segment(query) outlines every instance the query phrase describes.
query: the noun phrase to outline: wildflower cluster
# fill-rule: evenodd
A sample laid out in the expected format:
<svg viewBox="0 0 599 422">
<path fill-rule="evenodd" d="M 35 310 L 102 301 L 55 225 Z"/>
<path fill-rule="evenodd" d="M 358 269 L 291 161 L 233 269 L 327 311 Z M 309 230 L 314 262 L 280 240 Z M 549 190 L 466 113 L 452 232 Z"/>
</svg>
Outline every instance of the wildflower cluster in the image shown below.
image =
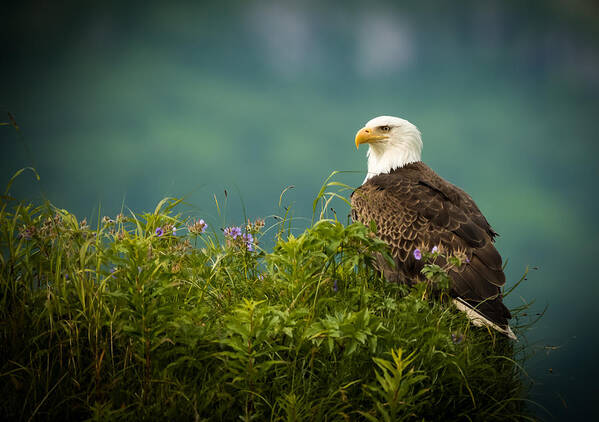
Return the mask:
<svg viewBox="0 0 599 422">
<path fill-rule="evenodd" d="M 207 224 L 203 219 L 198 219 L 194 221 L 191 221 L 193 222 L 187 224 L 187 229 L 190 234 L 197 236 L 204 233 L 205 232 L 208 225 Z"/>
<path fill-rule="evenodd" d="M 80 222 L 72 215 L 65 212 L 65 217 L 58 211 L 48 216 L 38 216 L 27 221 L 26 224 L 20 224 L 16 229 L 18 238 L 30 241 L 32 240 L 44 242 L 53 242 L 58 238 L 69 239 L 75 236 L 81 239 L 95 236 L 95 233 L 90 230 L 85 218 Z"/>
<path fill-rule="evenodd" d="M 172 224 L 167 224 L 156 228 L 155 233 L 157 237 L 161 237 L 166 234 L 171 234 L 176 237 L 177 228 Z"/>
<path fill-rule="evenodd" d="M 56 214 L 52 217 L 48 217 L 42 225 L 40 231 L 40 236 L 52 239 L 56 238 L 59 234 L 62 224 L 62 217 L 58 214 Z"/>
<path fill-rule="evenodd" d="M 265 221 L 262 219 L 258 218 L 252 223 L 248 218 L 246 225 L 246 232 L 254 234 L 258 233 L 265 225 Z"/>
<path fill-rule="evenodd" d="M 37 227 L 34 225 L 22 225 L 22 226 L 19 230 L 19 237 L 20 237 L 27 240 L 31 239 L 36 236 L 37 232 Z"/>
<path fill-rule="evenodd" d="M 125 223 L 126 219 L 122 213 L 119 213 L 114 220 L 113 218 L 107 216 L 104 216 L 101 221 L 103 226 L 108 229 L 108 233 L 115 238 L 119 240 L 123 240 L 125 236 L 123 231 L 122 226 Z"/>
<path fill-rule="evenodd" d="M 241 236 L 242 232 L 240 227 L 228 227 L 224 229 L 224 234 L 226 238 L 234 240 L 238 237 Z"/>
<path fill-rule="evenodd" d="M 250 233 L 244 233 L 242 236 L 242 238 L 246 245 L 247 250 L 251 252 L 255 251 L 254 250 L 254 239 L 252 234 Z"/>
<path fill-rule="evenodd" d="M 448 253 L 442 245 L 437 245 L 428 250 L 423 247 L 414 249 L 413 254 L 414 258 L 418 261 L 423 261 L 424 265 L 421 271 L 428 282 L 444 290 L 448 289 L 451 284 L 451 278 L 447 275 L 452 269 L 461 267 L 464 263 L 469 264 L 470 260 L 465 250 L 455 250 Z"/>
<path fill-rule="evenodd" d="M 247 251 L 254 252 L 257 242 L 256 236 L 265 225 L 264 219 L 257 219 L 252 223 L 248 218 L 244 229 L 239 226 L 235 226 L 227 227 L 223 230 L 227 246 L 231 247 L 232 246 L 241 247 Z"/>
<path fill-rule="evenodd" d="M 242 229 L 236 225 L 232 227 L 228 227 L 224 229 L 224 233 L 227 246 L 244 246 L 246 250 L 251 252 L 255 251 L 255 240 L 253 235 L 249 232 L 242 233 Z"/>
<path fill-rule="evenodd" d="M 414 258 L 419 261 L 423 259 L 429 261 L 433 262 L 440 257 L 444 258 L 447 262 L 445 270 L 448 270 L 454 267 L 460 267 L 464 263 L 471 263 L 466 251 L 460 249 L 452 251 L 450 255 L 446 254 L 444 246 L 434 246 L 430 251 L 426 251 L 425 248 L 418 248 L 414 249 L 413 254 Z"/>
<path fill-rule="evenodd" d="M 174 243 L 171 247 L 170 250 L 174 255 L 179 256 L 183 256 L 188 253 L 192 250 L 192 245 L 189 239 L 182 240 L 184 241 Z"/>
</svg>

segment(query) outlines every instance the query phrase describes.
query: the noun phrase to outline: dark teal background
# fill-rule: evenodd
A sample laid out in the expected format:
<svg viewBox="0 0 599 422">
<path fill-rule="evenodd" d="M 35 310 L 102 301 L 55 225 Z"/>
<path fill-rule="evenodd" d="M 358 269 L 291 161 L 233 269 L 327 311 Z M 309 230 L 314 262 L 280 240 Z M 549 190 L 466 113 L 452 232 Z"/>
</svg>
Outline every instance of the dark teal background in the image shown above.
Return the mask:
<svg viewBox="0 0 599 422">
<path fill-rule="evenodd" d="M 458 2 L 337 2 L 244 1 L 220 3 L 104 2 L 85 7 L 79 2 L 24 1 L 3 5 L 1 13 L 0 121 L 8 121 L 7 112 L 13 112 L 22 131 L 0 126 L 0 180 L 7 181 L 17 169 L 32 164 L 42 176 L 39 183 L 24 175 L 15 185 L 14 192 L 24 198 L 45 198 L 83 218 L 96 219 L 98 214 L 115 215 L 123 205 L 137 211 L 150 211 L 163 196 L 187 196 L 188 210 L 218 229 L 225 223 L 217 214 L 213 195 L 224 201 L 223 189 L 229 190 L 226 223 L 241 224 L 244 212 L 251 218 L 281 213 L 278 196 L 287 185 L 296 186 L 284 195 L 295 216 L 310 218 L 312 202 L 324 179 L 334 170 L 356 171 L 338 179 L 358 187 L 366 171 L 365 148 L 356 153 L 353 134 L 370 118 L 385 113 L 413 121 L 423 132 L 423 159 L 441 175 L 470 192 L 501 237 L 497 244 L 507 263 L 508 284 L 516 282 L 528 265 L 539 267 L 506 301 L 511 307 L 534 301 L 532 315 L 548 306 L 545 316 L 530 330 L 527 339 L 536 354 L 526 364 L 534 383 L 532 396 L 553 414 L 539 413 L 540 417 L 560 419 L 596 416 L 597 383 L 598 309 L 597 243 L 599 239 L 597 190 L 599 139 L 599 8 L 595 1 L 472 1 Z M 345 218 L 349 210 L 336 203 L 338 216 Z M 301 231 L 307 220 L 297 220 L 295 226 Z"/>
</svg>

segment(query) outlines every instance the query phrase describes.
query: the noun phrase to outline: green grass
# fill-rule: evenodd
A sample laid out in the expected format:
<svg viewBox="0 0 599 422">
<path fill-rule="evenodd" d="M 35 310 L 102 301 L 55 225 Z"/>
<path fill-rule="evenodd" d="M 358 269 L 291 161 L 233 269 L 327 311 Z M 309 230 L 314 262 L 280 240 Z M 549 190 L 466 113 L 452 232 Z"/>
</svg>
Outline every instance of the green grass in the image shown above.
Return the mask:
<svg viewBox="0 0 599 422">
<path fill-rule="evenodd" d="M 264 229 L 259 221 L 241 229 L 253 235 L 255 251 L 249 251 L 244 240 L 226 238 L 218 231 L 199 233 L 193 219 L 176 214 L 180 200 L 164 199 L 154 212 L 100 219 L 93 229 L 68 212 L 46 204 L 37 206 L 12 199 L 7 191 L 1 201 L 0 340 L 0 417 L 12 420 L 333 420 L 532 420 L 527 398 L 528 381 L 516 357 L 525 354 L 523 342 L 513 343 L 495 332 L 474 327 L 442 297 L 432 301 L 434 282 L 410 288 L 385 282 L 371 265 L 373 255 L 388 252 L 369 227 L 319 218 L 300 236 L 290 235 L 288 218 Z M 262 232 L 275 233 L 275 246 L 270 252 L 260 249 Z M 322 189 L 318 199 L 333 198 Z"/>
</svg>

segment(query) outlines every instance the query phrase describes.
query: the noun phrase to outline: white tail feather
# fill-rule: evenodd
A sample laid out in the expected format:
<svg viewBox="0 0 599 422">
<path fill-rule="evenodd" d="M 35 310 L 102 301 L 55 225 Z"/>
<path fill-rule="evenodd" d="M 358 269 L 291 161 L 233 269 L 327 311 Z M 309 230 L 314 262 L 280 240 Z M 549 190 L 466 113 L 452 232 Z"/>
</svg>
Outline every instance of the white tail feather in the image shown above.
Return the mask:
<svg viewBox="0 0 599 422">
<path fill-rule="evenodd" d="M 475 326 L 488 326 L 504 334 L 510 338 L 510 339 L 517 340 L 517 338 L 510 327 L 504 328 L 491 321 L 484 316 L 461 299 L 456 297 L 453 301 L 457 309 L 465 313 Z"/>
</svg>

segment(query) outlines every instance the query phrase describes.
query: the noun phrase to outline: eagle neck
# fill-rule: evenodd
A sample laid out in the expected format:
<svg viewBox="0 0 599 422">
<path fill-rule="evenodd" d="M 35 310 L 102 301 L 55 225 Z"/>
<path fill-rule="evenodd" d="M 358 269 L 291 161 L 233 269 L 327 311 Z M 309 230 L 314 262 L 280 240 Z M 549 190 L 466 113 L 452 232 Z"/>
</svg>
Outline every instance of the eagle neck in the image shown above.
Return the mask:
<svg viewBox="0 0 599 422">
<path fill-rule="evenodd" d="M 380 174 L 390 173 L 394 169 L 403 167 L 408 164 L 420 161 L 421 159 L 419 151 L 416 151 L 400 147 L 388 147 L 384 150 L 381 150 L 371 145 L 367 154 L 368 156 L 368 171 L 364 183 L 371 178 Z"/>
</svg>

